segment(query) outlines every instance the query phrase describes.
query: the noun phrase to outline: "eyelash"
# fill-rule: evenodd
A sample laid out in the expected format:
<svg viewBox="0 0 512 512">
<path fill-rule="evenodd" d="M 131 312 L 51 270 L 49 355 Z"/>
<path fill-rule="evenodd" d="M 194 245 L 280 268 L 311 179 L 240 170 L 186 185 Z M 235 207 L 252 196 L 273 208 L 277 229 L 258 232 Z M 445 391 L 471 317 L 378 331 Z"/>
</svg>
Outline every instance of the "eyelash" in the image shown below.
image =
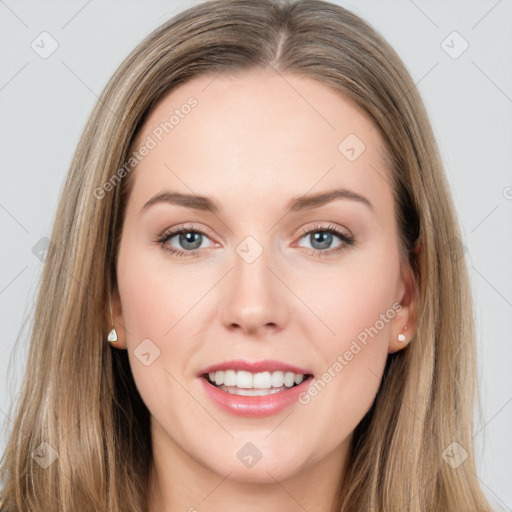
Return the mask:
<svg viewBox="0 0 512 512">
<path fill-rule="evenodd" d="M 355 243 L 355 238 L 343 232 L 333 224 L 326 225 L 318 225 L 311 227 L 302 229 L 300 239 L 304 238 L 305 235 L 316 232 L 325 232 L 334 234 L 342 240 L 343 244 L 334 249 L 328 250 L 312 250 L 311 255 L 315 256 L 324 257 L 329 256 L 351 246 Z M 209 237 L 206 232 L 193 226 L 183 226 L 177 229 L 167 230 L 156 239 L 155 243 L 160 245 L 164 251 L 179 257 L 199 257 L 198 253 L 199 249 L 188 251 L 177 249 L 167 245 L 169 239 L 176 235 L 193 232 Z"/>
</svg>

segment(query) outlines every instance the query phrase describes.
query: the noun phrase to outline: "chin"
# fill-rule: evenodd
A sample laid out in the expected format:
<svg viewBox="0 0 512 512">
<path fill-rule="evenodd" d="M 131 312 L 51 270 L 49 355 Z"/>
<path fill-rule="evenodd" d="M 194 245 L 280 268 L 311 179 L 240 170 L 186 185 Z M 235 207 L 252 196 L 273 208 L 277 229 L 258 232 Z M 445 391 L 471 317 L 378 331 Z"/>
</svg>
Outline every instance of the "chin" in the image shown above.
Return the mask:
<svg viewBox="0 0 512 512">
<path fill-rule="evenodd" d="M 255 466 L 249 468 L 234 464 L 230 467 L 223 467 L 220 474 L 225 477 L 229 474 L 229 480 L 241 483 L 258 484 L 274 484 L 278 481 L 283 481 L 288 479 L 297 473 L 297 468 L 288 466 L 283 467 L 281 463 L 277 466 L 269 463 L 265 464 L 260 460 Z"/>
<path fill-rule="evenodd" d="M 249 442 L 243 444 L 233 452 L 233 456 L 228 457 L 224 451 L 222 454 L 215 455 L 215 461 L 211 460 L 204 460 L 203 464 L 223 477 L 229 475 L 228 480 L 244 483 L 250 483 L 273 484 L 277 481 L 287 480 L 299 472 L 303 463 L 299 463 L 297 453 L 293 453 L 294 447 L 287 448 L 283 446 L 279 449 L 275 450 L 274 454 L 267 452 L 263 449 L 258 453 L 253 445 Z M 285 457 L 287 452 L 290 457 Z"/>
</svg>

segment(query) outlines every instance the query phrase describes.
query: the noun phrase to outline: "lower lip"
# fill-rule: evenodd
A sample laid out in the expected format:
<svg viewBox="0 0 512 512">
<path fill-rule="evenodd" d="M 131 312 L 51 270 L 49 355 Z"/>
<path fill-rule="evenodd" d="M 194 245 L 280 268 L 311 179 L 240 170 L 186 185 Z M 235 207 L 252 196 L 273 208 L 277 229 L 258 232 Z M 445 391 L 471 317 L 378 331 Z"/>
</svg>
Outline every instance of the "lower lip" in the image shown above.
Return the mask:
<svg viewBox="0 0 512 512">
<path fill-rule="evenodd" d="M 300 384 L 286 390 L 264 396 L 244 396 L 232 394 L 218 388 L 212 384 L 204 377 L 200 377 L 204 389 L 207 395 L 218 407 L 227 412 L 238 416 L 247 417 L 261 417 L 273 415 L 283 410 L 297 401 L 300 394 L 306 391 L 314 378 L 309 377 Z"/>
</svg>

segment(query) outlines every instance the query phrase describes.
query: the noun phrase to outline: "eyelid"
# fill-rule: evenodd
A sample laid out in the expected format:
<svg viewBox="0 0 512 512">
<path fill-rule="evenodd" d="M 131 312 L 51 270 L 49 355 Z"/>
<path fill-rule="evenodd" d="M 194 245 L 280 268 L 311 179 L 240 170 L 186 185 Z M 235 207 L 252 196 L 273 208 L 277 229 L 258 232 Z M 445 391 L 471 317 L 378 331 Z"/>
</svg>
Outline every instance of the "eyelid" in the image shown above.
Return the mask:
<svg viewBox="0 0 512 512">
<path fill-rule="evenodd" d="M 183 225 L 178 225 L 167 229 L 162 232 L 159 238 L 169 237 L 172 235 L 178 234 L 184 232 L 196 232 L 204 235 L 213 240 L 215 237 L 209 229 L 205 227 L 199 225 L 193 224 L 181 224 Z"/>
<path fill-rule="evenodd" d="M 312 225 L 308 225 L 300 229 L 300 233 L 301 237 L 313 231 L 318 231 L 322 230 L 327 231 L 333 231 L 338 232 L 345 236 L 346 238 L 350 239 L 354 238 L 350 231 L 343 227 L 332 223 L 333 222 L 325 221 L 327 222 L 318 221 Z"/>
<path fill-rule="evenodd" d="M 318 221 L 315 223 L 302 227 L 299 232 L 298 242 L 307 235 L 316 231 L 320 231 L 331 232 L 343 242 L 337 249 L 321 250 L 312 249 L 314 254 L 321 254 L 327 256 L 333 254 L 347 246 L 353 245 L 355 241 L 355 237 L 345 228 L 337 225 L 329 221 Z M 167 240 L 178 234 L 186 232 L 195 232 L 203 235 L 209 238 L 218 246 L 218 242 L 215 242 L 215 237 L 210 234 L 210 229 L 189 223 L 174 226 L 163 231 L 158 237 L 156 242 L 163 246 L 165 245 Z M 198 257 L 206 248 L 187 251 L 180 249 L 171 246 L 163 249 L 171 252 Z"/>
<path fill-rule="evenodd" d="M 316 230 L 334 231 L 339 232 L 351 240 L 354 236 L 345 228 L 334 224 L 328 221 L 323 222 L 318 220 L 317 222 L 300 228 L 299 233 L 301 238 L 305 235 Z M 197 232 L 207 236 L 211 239 L 215 237 L 208 228 L 194 224 L 181 224 L 167 229 L 162 232 L 158 238 L 166 237 L 183 232 L 188 231 Z"/>
</svg>

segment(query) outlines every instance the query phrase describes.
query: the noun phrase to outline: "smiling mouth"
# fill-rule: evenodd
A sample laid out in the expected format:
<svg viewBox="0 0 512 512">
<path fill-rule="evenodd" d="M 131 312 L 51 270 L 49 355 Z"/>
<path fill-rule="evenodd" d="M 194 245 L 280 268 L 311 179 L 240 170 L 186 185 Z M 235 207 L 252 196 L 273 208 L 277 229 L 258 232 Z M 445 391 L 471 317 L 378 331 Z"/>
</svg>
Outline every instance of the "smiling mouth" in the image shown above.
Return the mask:
<svg viewBox="0 0 512 512">
<path fill-rule="evenodd" d="M 286 391 L 292 389 L 313 378 L 312 374 L 298 375 L 293 375 L 293 379 L 289 374 L 283 385 L 279 386 L 268 385 L 269 381 L 258 383 L 250 385 L 250 382 L 240 385 L 233 385 L 217 384 L 210 376 L 210 374 L 203 374 L 201 377 L 203 378 L 211 385 L 222 391 L 232 394 L 242 396 L 265 396 Z"/>
</svg>

